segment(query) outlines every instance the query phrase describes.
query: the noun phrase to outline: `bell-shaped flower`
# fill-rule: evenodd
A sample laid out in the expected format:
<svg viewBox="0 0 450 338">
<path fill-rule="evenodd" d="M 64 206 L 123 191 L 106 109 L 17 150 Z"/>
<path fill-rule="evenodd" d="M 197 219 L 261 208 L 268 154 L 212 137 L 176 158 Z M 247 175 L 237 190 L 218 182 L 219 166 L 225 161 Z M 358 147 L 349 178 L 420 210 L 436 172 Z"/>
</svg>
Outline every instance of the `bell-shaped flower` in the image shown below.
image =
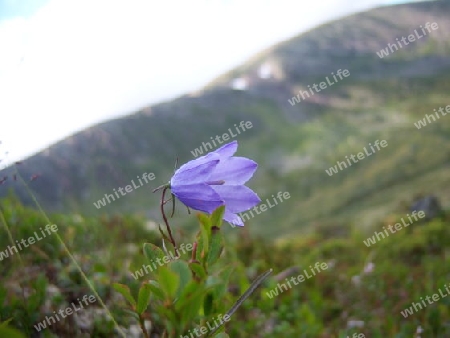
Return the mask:
<svg viewBox="0 0 450 338">
<path fill-rule="evenodd" d="M 240 226 L 244 225 L 241 218 L 236 214 L 250 209 L 256 205 L 261 201 L 257 194 L 244 185 L 253 175 L 257 168 L 257 163 L 247 158 L 233 156 L 237 149 L 238 145 L 237 141 L 233 141 L 216 150 L 183 165 L 176 171 L 170 182 L 170 188 L 173 194 L 184 204 L 192 209 L 205 212 L 210 214 L 221 205 L 225 205 L 225 211 L 223 219 L 233 225 Z"/>
</svg>

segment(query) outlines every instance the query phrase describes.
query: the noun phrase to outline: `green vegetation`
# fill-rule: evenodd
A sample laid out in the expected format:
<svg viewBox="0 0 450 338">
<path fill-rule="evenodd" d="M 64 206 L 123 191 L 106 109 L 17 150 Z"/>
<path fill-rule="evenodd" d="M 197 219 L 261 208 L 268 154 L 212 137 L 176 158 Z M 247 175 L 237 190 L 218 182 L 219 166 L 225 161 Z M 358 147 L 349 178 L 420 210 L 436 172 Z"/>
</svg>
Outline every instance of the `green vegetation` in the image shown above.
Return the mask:
<svg viewBox="0 0 450 338">
<path fill-rule="evenodd" d="M 122 329 L 129 338 L 146 326 L 152 337 L 174 338 L 227 312 L 260 275 L 273 268 L 272 274 L 249 296 L 216 337 L 300 337 L 343 338 L 360 333 L 370 337 L 411 337 L 422 329 L 424 337 L 449 337 L 450 297 L 443 298 L 405 318 L 400 312 L 443 289 L 449 281 L 450 205 L 450 114 L 419 129 L 414 125 L 436 109 L 450 105 L 450 42 L 444 30 L 381 60 L 375 52 L 422 23 L 417 21 L 421 11 L 444 27 L 450 25 L 450 1 L 436 1 L 380 8 L 332 22 L 271 48 L 214 81 L 201 92 L 146 108 L 132 115 L 91 127 L 0 173 L 8 178 L 0 187 L 0 337 L 78 337 L 84 332 L 92 337 L 116 337 Z M 135 273 L 162 256 L 161 236 L 154 224 L 160 223 L 159 197 L 150 191 L 172 177 L 176 158 L 180 164 L 193 159 L 192 151 L 241 122 L 251 120 L 253 127 L 238 135 L 238 156 L 250 157 L 260 165 L 249 185 L 264 201 L 281 192 L 289 192 L 290 198 L 249 220 L 244 228 L 222 227 L 213 231 L 215 217 L 189 215 L 181 205 L 170 221 L 177 243 L 198 244 L 193 263 L 191 253 L 183 253 L 181 259 L 139 276 Z M 405 216 L 418 195 L 436 195 L 446 211 L 431 221 L 415 224 L 368 247 L 362 241 Z M 349 69 L 350 77 L 291 107 L 289 98 L 339 69 Z M 62 319 L 38 333 L 34 326 L 83 297 L 94 293 L 97 301 L 78 314 Z M 157 178 L 98 210 L 93 203 L 144 173 L 154 173 Z M 327 263 L 328 269 L 274 297 L 270 292 L 286 279 L 279 274 L 290 271 L 294 277 L 318 263 Z M 325 171 L 376 141 L 386 140 L 388 146 L 331 176 Z M 57 224 L 58 231 L 15 253 L 9 247 L 33 236 L 48 224 Z M 251 79 L 249 91 L 232 90 L 228 83 L 238 76 Z M 262 80 L 255 73 L 267 61 L 276 69 L 276 77 Z M 11 179 L 16 172 L 26 179 L 37 173 L 41 176 L 26 183 Z M 51 216 L 37 210 L 37 200 Z"/>
<path fill-rule="evenodd" d="M 220 231 L 222 239 L 218 242 L 210 238 L 210 246 L 221 242 L 225 249 L 217 261 L 219 251 L 211 246 L 211 257 L 200 255 L 202 245 L 200 241 L 196 256 L 199 261 L 208 260 L 209 273 L 208 283 L 210 292 L 200 292 L 198 301 L 190 303 L 187 314 L 176 313 L 173 299 L 159 300 L 160 287 L 169 292 L 178 290 L 175 281 L 185 283 L 204 283 L 206 279 L 191 279 L 190 274 L 185 275 L 190 254 L 183 254 L 181 259 L 138 279 L 131 274 L 154 259 L 160 245 L 160 234 L 145 228 L 143 220 L 125 216 L 119 217 L 82 218 L 78 216 L 55 214 L 50 216 L 52 223 L 59 225 L 59 233 L 110 310 L 125 331 L 132 325 L 138 330 L 140 321 L 151 323 L 151 332 L 160 334 L 165 330 L 187 330 L 202 326 L 227 311 L 257 276 L 270 269 L 275 271 L 242 305 L 225 326 L 225 331 L 232 337 L 266 337 L 346 337 L 356 333 L 363 333 L 368 337 L 411 337 L 420 325 L 426 337 L 443 337 L 450 334 L 448 325 L 450 298 L 443 298 L 406 318 L 400 314 L 414 302 L 445 289 L 450 271 L 446 263 L 450 238 L 450 213 L 439 218 L 424 224 L 417 224 L 392 235 L 367 248 L 362 241 L 396 219 L 392 218 L 364 231 L 358 226 L 323 225 L 307 236 L 272 243 L 250 235 L 248 229 L 258 224 L 232 229 L 225 223 Z M 36 333 L 33 326 L 55 312 L 91 292 L 54 237 L 50 236 L 2 261 L 0 267 L 2 281 L 0 288 L 0 322 L 6 322 L 29 337 Z M 14 241 L 29 237 L 39 228 L 45 225 L 45 218 L 39 213 L 23 206 L 13 197 L 1 200 L 1 210 Z M 84 309 L 90 318 L 85 324 L 91 337 L 105 337 L 118 336 L 112 323 L 96 302 Z M 327 269 L 275 297 L 269 297 L 268 293 L 276 287 L 278 282 L 286 284 L 285 278 L 299 275 L 318 262 L 329 264 Z M 44 337 L 75 337 L 80 333 L 79 323 L 68 316 L 43 331 Z M 188 244 L 205 238 L 183 234 L 176 221 L 171 220 L 177 242 Z M 3 226 L 0 238 L 0 246 L 2 250 L 11 244 Z M 280 279 L 279 272 L 298 266 L 298 271 Z M 135 317 L 128 309 L 134 301 L 141 316 Z M 351 321 L 364 321 L 362 328 L 348 326 Z M 211 289 L 215 279 L 219 290 Z M 363 270 L 373 263 L 372 272 Z M 201 222 L 209 222 L 207 217 L 200 217 Z M 128 294 L 129 289 L 128 301 L 119 294 Z M 223 287 L 226 280 L 230 280 L 227 288 Z M 198 276 L 202 276 L 201 270 L 195 270 Z M 182 279 L 174 278 L 180 272 Z M 149 279 L 159 281 L 148 284 Z M 174 318 L 185 318 L 182 322 Z"/>
</svg>

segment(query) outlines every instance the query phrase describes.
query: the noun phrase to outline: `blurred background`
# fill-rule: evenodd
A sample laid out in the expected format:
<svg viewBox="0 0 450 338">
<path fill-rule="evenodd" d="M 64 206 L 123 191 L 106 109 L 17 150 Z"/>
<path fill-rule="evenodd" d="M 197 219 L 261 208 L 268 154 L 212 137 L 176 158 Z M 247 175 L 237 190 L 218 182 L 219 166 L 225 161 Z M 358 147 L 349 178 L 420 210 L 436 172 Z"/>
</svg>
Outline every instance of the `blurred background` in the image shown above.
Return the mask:
<svg viewBox="0 0 450 338">
<path fill-rule="evenodd" d="M 448 190 L 442 183 L 448 179 L 448 119 L 444 118 L 419 130 L 413 124 L 446 104 L 448 82 L 444 71 L 448 69 L 448 20 L 439 13 L 446 11 L 448 1 L 397 4 L 372 1 L 357 2 L 332 0 L 307 4 L 284 1 L 159 1 L 103 2 L 39 1 L 33 2 L 1 1 L 0 109 L 3 118 L 0 129 L 3 165 L 27 158 L 21 166 L 26 176 L 43 175 L 32 184 L 47 209 L 92 214 L 122 212 L 140 212 L 151 218 L 157 209 L 156 200 L 149 197 L 147 187 L 98 210 L 93 203 L 145 172 L 156 173 L 155 186 L 170 179 L 176 157 L 181 163 L 193 158 L 191 151 L 243 120 L 252 122 L 254 127 L 236 138 L 241 145 L 240 155 L 249 155 L 260 163 L 260 169 L 252 183 L 263 200 L 280 191 L 289 191 L 294 198 L 259 219 L 258 233 L 281 236 L 302 229 L 316 221 L 352 220 L 363 226 L 395 209 L 399 203 L 418 193 L 436 193 L 448 206 Z M 385 139 L 389 145 L 383 152 L 333 176 L 324 171 L 378 139 Z M 428 22 L 436 22 L 439 28 L 389 56 L 379 57 L 377 52 L 418 29 Z M 340 69 L 347 69 L 351 76 L 292 106 L 292 100 L 299 92 L 324 80 Z M 283 225 L 269 226 L 281 214 Z M 19 188 L 18 194 L 28 204 L 28 196 Z M 15 185 L 5 180 L 2 192 Z"/>
<path fill-rule="evenodd" d="M 387 322 L 385 312 L 373 314 L 375 307 L 401 309 L 416 296 L 437 288 L 438 282 L 450 277 L 441 262 L 448 261 L 448 210 L 450 204 L 450 0 L 404 2 L 377 0 L 349 1 L 348 0 L 292 1 L 291 0 L 37 1 L 0 0 L 0 196 L 8 223 L 17 224 L 17 237 L 30 230 L 38 218 L 33 195 L 45 210 L 68 227 L 66 237 L 75 252 L 86 252 L 87 261 L 95 254 L 89 248 L 111 248 L 119 242 L 133 245 L 135 249 L 147 238 L 158 238 L 154 227 L 161 222 L 158 195 L 150 191 L 172 177 L 176 158 L 180 165 L 210 150 L 204 146 L 242 121 L 251 121 L 253 127 L 231 138 L 240 142 L 237 154 L 258 161 L 258 171 L 248 184 L 264 201 L 279 192 L 289 192 L 290 198 L 249 220 L 243 229 L 224 227 L 224 232 L 237 242 L 235 250 L 246 247 L 244 262 L 252 265 L 250 276 L 270 264 L 286 268 L 297 263 L 298 255 L 284 259 L 286 252 L 312 254 L 304 263 L 314 263 L 318 258 L 338 260 L 351 287 L 351 277 L 364 269 L 369 249 L 363 243 L 373 232 L 394 223 L 413 210 L 423 210 L 429 216 L 411 233 L 407 231 L 384 243 L 385 253 L 376 253 L 385 258 L 375 266 L 384 265 L 383 280 L 391 280 L 391 285 L 404 285 L 408 263 L 412 277 L 426 272 L 434 276 L 424 288 L 415 284 L 414 291 L 396 290 L 392 294 L 405 296 L 397 303 L 373 304 L 390 293 L 372 288 L 373 295 L 364 300 L 370 305 L 352 309 L 376 320 L 355 332 L 366 332 L 367 337 L 390 336 L 404 332 L 399 337 L 421 336 L 418 327 L 430 329 L 424 337 L 443 337 L 448 333 L 448 306 L 434 317 L 427 311 L 422 320 L 403 325 L 399 322 Z M 343 300 L 330 290 L 328 297 L 336 297 L 336 304 L 320 304 L 329 311 L 312 320 L 314 311 L 302 308 L 300 316 L 274 319 L 266 334 L 276 334 L 273 323 L 310 320 L 306 337 L 341 337 L 336 332 L 348 323 L 352 307 L 356 302 L 356 294 Z M 103 198 L 146 173 L 154 173 L 156 179 L 107 204 Z M 341 170 L 334 167 L 376 141 L 386 140 L 388 146 Z M 180 204 L 172 221 L 180 235 L 197 228 L 196 218 L 186 212 Z M 346 69 L 350 75 L 303 99 L 298 94 Z M 274 247 L 275 258 L 264 259 L 264 247 Z M 286 327 L 279 332 L 296 338 L 299 328 L 291 331 Z M 14 278 L 13 266 L 4 266 L 5 275 Z M 28 188 L 18 182 L 16 169 L 27 182 Z M 29 230 L 20 230 L 19 224 L 29 219 Z M 114 267 L 114 273 L 127 274 L 123 267 Z M 426 30 L 425 24 L 437 23 L 437 29 Z M 405 264 L 405 270 L 396 271 L 396 264 Z M 317 285 L 311 285 L 311 292 L 320 292 Z M 414 35 L 407 44 L 400 39 Z M 326 331 L 328 320 L 334 332 Z M 391 265 L 386 261 L 400 259 Z"/>
</svg>

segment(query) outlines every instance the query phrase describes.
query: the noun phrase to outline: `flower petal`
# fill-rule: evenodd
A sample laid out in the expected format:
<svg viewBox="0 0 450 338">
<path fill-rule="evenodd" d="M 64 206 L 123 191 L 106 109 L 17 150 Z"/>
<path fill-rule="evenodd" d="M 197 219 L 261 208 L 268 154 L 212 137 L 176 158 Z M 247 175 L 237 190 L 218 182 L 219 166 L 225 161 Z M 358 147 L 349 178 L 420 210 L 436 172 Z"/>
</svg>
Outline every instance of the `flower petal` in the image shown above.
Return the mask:
<svg viewBox="0 0 450 338">
<path fill-rule="evenodd" d="M 213 153 L 215 152 L 211 152 L 203 156 L 199 157 L 184 164 L 178 169 L 176 170 L 175 174 L 198 166 L 209 162 L 212 160 L 216 159 L 220 159 L 220 155 Z"/>
<path fill-rule="evenodd" d="M 244 224 L 242 220 L 239 215 L 232 213 L 226 210 L 225 211 L 223 219 L 231 224 L 231 225 L 236 226 L 244 226 Z"/>
<path fill-rule="evenodd" d="M 249 188 L 243 185 L 228 185 L 211 185 L 210 187 L 216 191 L 224 202 L 226 206 L 226 210 L 232 213 L 236 213 L 248 210 L 256 205 L 261 201 L 259 197 Z"/>
<path fill-rule="evenodd" d="M 170 182 L 171 187 L 179 185 L 190 185 L 194 184 L 203 183 L 208 180 L 213 171 L 219 162 L 218 156 L 217 155 L 211 156 L 207 160 L 206 158 L 206 162 L 195 165 L 190 163 L 198 160 L 196 160 L 189 162 L 178 169 L 175 173 Z"/>
<path fill-rule="evenodd" d="M 218 154 L 221 158 L 221 160 L 224 159 L 228 158 L 234 155 L 235 152 L 237 151 L 238 145 L 237 141 L 235 140 L 221 147 L 214 151 L 214 153 Z"/>
<path fill-rule="evenodd" d="M 248 181 L 252 177 L 258 166 L 257 163 L 249 159 L 242 157 L 232 157 L 225 160 L 221 160 L 212 173 L 208 180 L 213 181 L 224 180 L 226 185 L 241 185 Z"/>
<path fill-rule="evenodd" d="M 218 193 L 207 184 L 201 183 L 203 184 L 181 185 L 176 185 L 171 188 L 172 193 L 184 204 L 189 207 L 196 210 L 203 211 L 208 213 L 212 213 L 216 208 L 224 204 L 223 200 Z"/>
</svg>

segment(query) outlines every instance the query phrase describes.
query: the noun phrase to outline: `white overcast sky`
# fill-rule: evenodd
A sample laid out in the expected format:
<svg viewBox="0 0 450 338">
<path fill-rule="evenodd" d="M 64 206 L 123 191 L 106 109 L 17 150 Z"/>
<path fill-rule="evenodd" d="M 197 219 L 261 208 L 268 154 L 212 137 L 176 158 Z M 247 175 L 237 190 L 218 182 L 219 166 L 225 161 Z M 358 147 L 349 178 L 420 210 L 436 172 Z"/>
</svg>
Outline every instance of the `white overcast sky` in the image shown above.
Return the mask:
<svg viewBox="0 0 450 338">
<path fill-rule="evenodd" d="M 253 55 L 275 43 L 291 37 L 330 20 L 358 11 L 399 1 L 377 0 L 321 0 L 315 1 L 293 0 L 41 0 L 0 0 L 0 142 L 0 159 L 11 161 L 30 155 L 67 136 L 98 122 L 130 113 L 144 106 L 174 97 L 200 88 L 221 74 L 244 62 Z M 5 158 L 6 150 L 10 154 Z"/>
</svg>

